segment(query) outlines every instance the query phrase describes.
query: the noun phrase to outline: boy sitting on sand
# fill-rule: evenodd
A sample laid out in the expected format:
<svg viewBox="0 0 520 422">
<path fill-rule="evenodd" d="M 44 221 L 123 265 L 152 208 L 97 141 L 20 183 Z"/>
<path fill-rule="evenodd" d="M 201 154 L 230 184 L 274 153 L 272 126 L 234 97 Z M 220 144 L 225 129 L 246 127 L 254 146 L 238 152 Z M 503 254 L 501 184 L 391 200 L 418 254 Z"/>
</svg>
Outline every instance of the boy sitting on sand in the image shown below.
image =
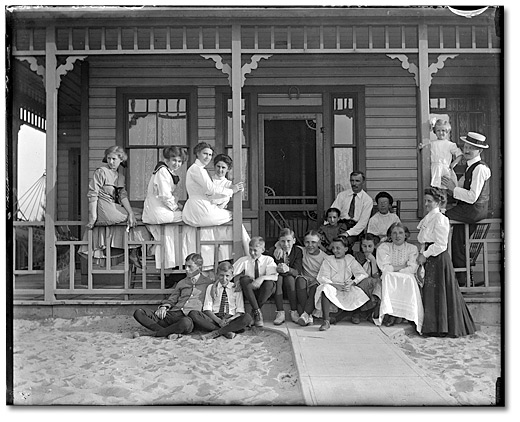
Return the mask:
<svg viewBox="0 0 520 422">
<path fill-rule="evenodd" d="M 251 316 L 245 313 L 243 295 L 241 291 L 236 291 L 234 284 L 230 282 L 233 278 L 233 266 L 229 262 L 225 261 L 218 265 L 216 277 L 216 282 L 212 285 L 207 287 L 203 308 L 203 312 L 194 310 L 190 311 L 189 316 L 192 320 L 196 329 L 210 332 L 201 336 L 201 339 L 210 339 L 215 338 L 221 335 L 229 339 L 235 338 L 236 333 L 244 331 L 245 327 L 250 326 L 253 321 Z"/>
<path fill-rule="evenodd" d="M 137 309 L 134 313 L 134 318 L 143 326 L 154 332 L 153 336 L 158 337 L 168 337 L 168 339 L 177 339 L 183 334 L 188 334 L 192 332 L 194 325 L 192 319 L 188 315 L 191 310 L 201 311 L 203 306 L 207 287 L 212 284 L 212 280 L 200 273 L 203 266 L 203 259 L 201 255 L 196 253 L 192 253 L 186 257 L 185 263 L 186 273 L 187 277 L 178 282 L 169 298 L 163 301 L 155 312 L 145 309 Z M 133 337 L 140 336 L 136 332 Z"/>
</svg>

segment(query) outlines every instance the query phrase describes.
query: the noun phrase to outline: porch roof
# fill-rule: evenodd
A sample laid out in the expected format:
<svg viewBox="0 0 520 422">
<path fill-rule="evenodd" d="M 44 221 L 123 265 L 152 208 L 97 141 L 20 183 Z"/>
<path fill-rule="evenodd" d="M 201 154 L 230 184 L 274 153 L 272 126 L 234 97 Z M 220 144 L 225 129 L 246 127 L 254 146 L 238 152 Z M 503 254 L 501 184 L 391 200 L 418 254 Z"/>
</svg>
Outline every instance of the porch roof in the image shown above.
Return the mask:
<svg viewBox="0 0 520 422">
<path fill-rule="evenodd" d="M 62 23 L 69 25 L 76 19 L 83 26 L 110 20 L 111 24 L 135 24 L 143 21 L 150 26 L 150 19 L 154 19 L 154 24 L 171 24 L 173 19 L 177 22 L 181 20 L 186 23 L 212 23 L 227 24 L 238 23 L 249 24 L 253 22 L 257 24 L 275 23 L 286 24 L 298 24 L 311 20 L 313 25 L 326 20 L 328 24 L 345 23 L 345 19 L 354 20 L 358 24 L 390 21 L 399 18 L 401 23 L 417 22 L 418 19 L 426 19 L 449 24 L 460 23 L 474 24 L 479 21 L 494 19 L 496 7 L 490 7 L 478 16 L 468 19 L 456 14 L 445 6 L 376 7 L 343 6 L 339 7 L 194 7 L 158 6 L 130 7 L 126 6 L 84 7 L 58 7 L 42 6 L 16 7 L 7 8 L 15 20 L 24 21 L 29 26 L 45 26 L 52 23 L 58 26 Z"/>
</svg>

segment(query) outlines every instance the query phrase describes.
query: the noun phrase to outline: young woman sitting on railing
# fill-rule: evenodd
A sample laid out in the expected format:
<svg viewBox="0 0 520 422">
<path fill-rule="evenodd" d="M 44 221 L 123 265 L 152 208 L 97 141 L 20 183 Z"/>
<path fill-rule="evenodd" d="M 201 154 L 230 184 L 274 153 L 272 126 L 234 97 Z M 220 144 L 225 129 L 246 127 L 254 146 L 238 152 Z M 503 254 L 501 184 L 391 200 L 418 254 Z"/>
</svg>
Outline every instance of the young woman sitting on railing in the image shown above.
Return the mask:
<svg viewBox="0 0 520 422">
<path fill-rule="evenodd" d="M 244 189 L 243 181 L 229 187 L 221 186 L 214 183 L 205 167 L 210 163 L 213 156 L 213 147 L 204 141 L 195 146 L 194 151 L 197 160 L 191 165 L 187 172 L 186 179 L 186 188 L 188 195 L 188 199 L 183 210 L 183 221 L 190 226 L 197 227 L 219 226 L 232 221 L 232 213 L 212 202 L 212 195 L 221 194 L 229 197 Z M 183 256 L 196 251 L 195 236 L 194 230 L 186 230 L 183 245 L 185 249 Z M 213 267 L 213 247 L 208 245 L 201 248 L 201 253 L 206 267 Z M 203 229 L 201 233 L 201 240 L 215 240 L 214 229 Z M 243 249 L 247 251 L 250 238 L 245 229 L 242 227 Z M 226 260 L 231 259 L 231 255 L 227 256 L 220 256 L 218 260 Z"/>
<path fill-rule="evenodd" d="M 164 225 L 164 257 L 161 246 L 155 245 L 155 254 L 156 268 L 160 268 L 163 259 L 165 269 L 176 267 L 182 263 L 181 251 L 179 247 L 180 235 L 179 225 L 168 224 L 182 222 L 182 205 L 178 200 L 178 188 L 180 180 L 178 172 L 182 165 L 187 159 L 187 152 L 185 148 L 170 146 L 164 148 L 163 153 L 164 160 L 158 162 L 149 181 L 142 219 L 155 240 L 161 240 L 161 225 Z"/>
<path fill-rule="evenodd" d="M 137 227 L 137 219 L 128 199 L 128 195 L 125 186 L 125 177 L 118 170 L 120 165 L 126 168 L 127 155 L 123 148 L 116 146 L 111 146 L 105 150 L 105 155 L 102 161 L 104 165 L 96 169 L 89 184 L 88 198 L 89 204 L 89 219 L 86 228 L 92 231 L 92 251 L 95 264 L 105 265 L 107 247 L 111 248 L 110 254 L 113 265 L 123 261 L 125 229 L 128 233 L 128 241 L 140 241 L 151 240 L 151 236 L 145 227 Z M 129 258 L 133 264 L 140 267 L 138 245 L 128 245 L 130 252 Z M 79 254 L 84 257 L 88 257 L 88 245 L 82 245 L 79 250 Z M 88 238 L 88 230 L 84 234 L 84 240 Z M 126 222 L 128 226 L 117 225 Z M 109 226 L 108 235 L 105 226 Z"/>
</svg>

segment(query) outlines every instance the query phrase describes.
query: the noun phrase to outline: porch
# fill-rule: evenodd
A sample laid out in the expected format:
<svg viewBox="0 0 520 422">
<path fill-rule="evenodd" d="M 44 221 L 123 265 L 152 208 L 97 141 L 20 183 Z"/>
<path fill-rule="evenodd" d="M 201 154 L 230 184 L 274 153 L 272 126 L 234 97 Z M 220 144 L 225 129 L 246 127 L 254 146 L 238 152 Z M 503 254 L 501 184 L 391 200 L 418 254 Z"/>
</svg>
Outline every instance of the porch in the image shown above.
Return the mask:
<svg viewBox="0 0 520 422">
<path fill-rule="evenodd" d="M 133 274 L 126 252 L 124 262 L 109 268 L 95 268 L 76 259 L 82 240 L 55 240 L 56 229 L 69 225 L 80 239 L 87 213 L 86 194 L 88 180 L 109 144 L 119 144 L 129 151 L 131 174 L 126 173 L 133 205 L 142 204 L 143 187 L 160 153 L 161 143 L 140 138 L 153 112 L 166 123 L 178 118 L 185 125 L 173 142 L 190 150 L 200 139 L 233 156 L 236 178 L 246 181 L 246 194 L 233 204 L 235 244 L 243 221 L 252 235 L 263 235 L 272 243 L 281 225 L 290 225 L 299 235 L 316 226 L 337 192 L 346 188 L 349 172 L 357 168 L 367 173 L 367 192 L 373 197 L 380 191 L 388 191 L 401 200 L 401 219 L 411 229 L 414 240 L 416 224 L 423 214 L 421 196 L 428 179 L 429 156 L 417 152 L 417 144 L 430 137 L 430 113 L 448 113 L 454 123 L 454 138 L 469 128 L 485 131 L 497 143 L 486 158 L 493 170 L 491 203 L 499 217 L 502 207 L 500 97 L 497 92 L 502 41 L 491 9 L 469 21 L 444 9 L 427 8 L 212 10 L 150 8 L 137 12 L 130 10 L 91 10 L 49 9 L 15 10 L 12 30 L 15 85 L 13 104 L 12 145 L 16 146 L 19 124 L 31 125 L 46 132 L 47 204 L 44 223 L 13 221 L 14 231 L 26 226 L 29 248 L 23 264 L 15 266 L 14 296 L 16 304 L 97 303 L 149 303 L 165 294 L 168 271 L 161 270 L 153 281 L 148 270 Z M 503 256 L 500 243 L 491 243 L 465 271 L 473 271 L 474 278 L 485 280 L 484 286 L 468 285 L 475 294 L 499 294 Z M 36 247 L 44 255 L 43 266 L 30 261 Z M 496 223 L 488 235 L 501 237 L 501 223 Z M 66 271 L 61 268 L 60 251 L 68 251 Z M 176 104 L 176 109 L 158 107 L 162 100 Z M 39 229 L 43 244 L 33 239 Z M 266 188 L 272 188 L 273 195 L 262 195 Z M 280 128 L 292 127 L 281 136 Z M 73 154 L 76 166 L 67 161 Z M 157 103 L 157 113 L 150 106 Z"/>
</svg>

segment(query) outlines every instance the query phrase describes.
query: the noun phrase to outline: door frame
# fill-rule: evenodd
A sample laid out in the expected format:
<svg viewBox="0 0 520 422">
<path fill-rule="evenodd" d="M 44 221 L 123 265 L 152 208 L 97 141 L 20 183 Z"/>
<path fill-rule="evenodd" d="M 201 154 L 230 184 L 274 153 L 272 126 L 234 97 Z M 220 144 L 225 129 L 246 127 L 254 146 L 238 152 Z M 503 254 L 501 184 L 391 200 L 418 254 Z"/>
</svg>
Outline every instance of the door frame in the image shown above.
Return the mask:
<svg viewBox="0 0 520 422">
<path fill-rule="evenodd" d="M 297 112 L 293 109 L 286 112 L 269 113 L 263 112 L 259 112 L 257 117 L 258 125 L 258 176 L 258 192 L 259 228 L 265 229 L 266 220 L 265 215 L 266 210 L 264 197 L 265 197 L 264 189 L 265 183 L 265 148 L 264 141 L 265 137 L 264 128 L 264 122 L 271 120 L 307 120 L 311 119 L 316 120 L 316 170 L 317 200 L 316 209 L 318 220 L 323 214 L 323 210 L 325 186 L 324 168 L 325 160 L 323 137 L 323 112 Z"/>
</svg>

